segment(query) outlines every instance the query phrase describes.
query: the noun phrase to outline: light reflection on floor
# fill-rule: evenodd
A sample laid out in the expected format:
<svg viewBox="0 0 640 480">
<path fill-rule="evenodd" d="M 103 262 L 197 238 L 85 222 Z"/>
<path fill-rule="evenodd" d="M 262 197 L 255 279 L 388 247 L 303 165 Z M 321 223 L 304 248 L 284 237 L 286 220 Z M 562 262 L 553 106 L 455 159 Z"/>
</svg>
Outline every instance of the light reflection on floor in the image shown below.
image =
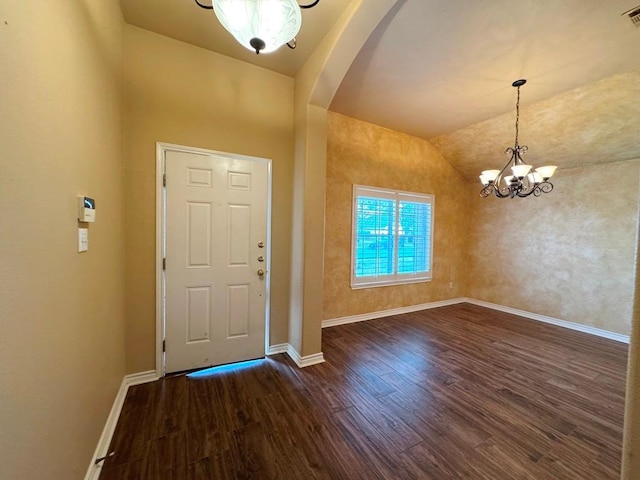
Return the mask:
<svg viewBox="0 0 640 480">
<path fill-rule="evenodd" d="M 255 359 L 257 360 L 252 360 L 217 366 L 187 374 L 187 378 L 200 378 L 218 374 L 234 372 L 247 369 L 258 366 L 264 363 L 267 359 Z"/>
</svg>

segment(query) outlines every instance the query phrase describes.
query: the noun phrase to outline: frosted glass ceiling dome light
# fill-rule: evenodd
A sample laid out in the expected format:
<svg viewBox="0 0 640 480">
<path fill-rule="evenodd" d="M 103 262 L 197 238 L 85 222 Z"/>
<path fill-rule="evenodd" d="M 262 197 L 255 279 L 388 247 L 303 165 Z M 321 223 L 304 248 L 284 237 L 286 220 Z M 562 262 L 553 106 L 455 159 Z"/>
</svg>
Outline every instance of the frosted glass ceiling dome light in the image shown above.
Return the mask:
<svg viewBox="0 0 640 480">
<path fill-rule="evenodd" d="M 294 39 L 300 30 L 302 22 L 301 12 L 296 0 L 214 0 L 213 5 L 215 13 L 221 23 L 244 47 L 259 53 L 270 53 Z"/>
<path fill-rule="evenodd" d="M 273 52 L 285 44 L 294 49 L 296 44 L 296 36 L 300 30 L 302 22 L 301 9 L 311 8 L 318 4 L 319 0 L 315 1 L 308 5 L 299 5 L 296 0 L 213 0 L 211 6 L 201 4 L 199 0 L 195 0 L 198 6 L 207 9 L 213 9 L 217 18 L 226 30 L 231 33 L 238 42 L 246 48 L 259 54 Z"/>
<path fill-rule="evenodd" d="M 524 162 L 522 156 L 527 150 L 527 146 L 522 146 L 518 144 L 519 122 L 520 88 L 526 83 L 525 78 L 513 82 L 512 86 L 517 88 L 515 135 L 514 147 L 507 148 L 506 153 L 510 153 L 510 159 L 502 170 L 485 170 L 480 177 L 483 187 L 479 195 L 484 198 L 493 194 L 499 198 L 505 198 L 526 197 L 531 195 L 539 196 L 543 193 L 550 193 L 553 189 L 553 185 L 548 181 L 555 171 L 557 166 L 546 166 L 537 168 L 531 173 L 532 167 Z M 510 166 L 512 175 L 504 174 Z M 503 185 L 500 180 L 504 180 Z"/>
</svg>

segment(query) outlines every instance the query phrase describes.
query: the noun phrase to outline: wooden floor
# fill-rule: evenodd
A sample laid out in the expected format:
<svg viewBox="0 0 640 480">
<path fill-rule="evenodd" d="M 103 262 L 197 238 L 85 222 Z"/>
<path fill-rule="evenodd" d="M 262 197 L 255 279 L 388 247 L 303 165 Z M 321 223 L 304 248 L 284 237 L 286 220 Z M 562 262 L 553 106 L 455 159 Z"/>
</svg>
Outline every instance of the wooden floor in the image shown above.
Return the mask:
<svg viewBox="0 0 640 480">
<path fill-rule="evenodd" d="M 286 355 L 278 355 L 239 370 L 192 376 L 177 376 L 130 388 L 111 446 L 116 455 L 106 461 L 100 480 L 293 479 L 395 479 L 478 479 L 497 480 L 520 479 L 619 479 L 627 347 L 622 344 L 471 305 L 463 304 L 323 330 L 324 364 L 298 370 Z"/>
</svg>

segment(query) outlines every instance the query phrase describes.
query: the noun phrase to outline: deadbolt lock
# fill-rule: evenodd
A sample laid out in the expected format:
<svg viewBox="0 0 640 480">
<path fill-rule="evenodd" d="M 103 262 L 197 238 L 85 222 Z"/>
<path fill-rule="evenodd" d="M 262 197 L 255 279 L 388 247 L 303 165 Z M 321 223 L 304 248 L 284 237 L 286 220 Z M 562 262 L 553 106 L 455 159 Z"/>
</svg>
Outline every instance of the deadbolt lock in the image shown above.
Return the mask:
<svg viewBox="0 0 640 480">
<path fill-rule="evenodd" d="M 258 245 L 259 248 L 263 248 L 264 247 L 264 243 L 263 241 L 259 241 L 257 245 Z"/>
<path fill-rule="evenodd" d="M 257 258 L 259 262 L 264 262 L 264 257 L 262 256 L 260 256 Z"/>
</svg>

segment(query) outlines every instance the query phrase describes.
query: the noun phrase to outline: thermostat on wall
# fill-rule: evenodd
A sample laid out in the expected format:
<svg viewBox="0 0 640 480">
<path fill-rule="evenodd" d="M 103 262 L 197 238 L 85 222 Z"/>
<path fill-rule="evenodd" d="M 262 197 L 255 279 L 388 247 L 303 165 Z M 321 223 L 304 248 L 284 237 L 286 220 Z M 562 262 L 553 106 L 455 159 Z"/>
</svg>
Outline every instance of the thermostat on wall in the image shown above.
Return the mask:
<svg viewBox="0 0 640 480">
<path fill-rule="evenodd" d="M 83 196 L 78 196 L 78 220 L 82 222 L 95 222 L 95 200 L 89 197 Z"/>
</svg>

